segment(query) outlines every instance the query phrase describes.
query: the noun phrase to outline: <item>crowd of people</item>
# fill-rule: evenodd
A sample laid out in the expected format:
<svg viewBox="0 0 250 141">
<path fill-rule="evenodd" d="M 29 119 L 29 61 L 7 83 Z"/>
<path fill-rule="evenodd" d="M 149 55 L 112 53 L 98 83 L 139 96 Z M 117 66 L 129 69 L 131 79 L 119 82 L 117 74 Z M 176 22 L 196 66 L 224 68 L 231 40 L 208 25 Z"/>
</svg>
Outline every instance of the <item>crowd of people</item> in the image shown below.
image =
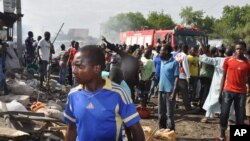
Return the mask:
<svg viewBox="0 0 250 141">
<path fill-rule="evenodd" d="M 200 47 L 194 47 L 182 44 L 172 47 L 164 41 L 163 41 L 153 48 L 149 46 L 137 46 L 115 45 L 110 43 L 104 38 L 103 40 L 106 44 L 105 48 L 106 62 L 107 66 L 112 67 L 105 70 L 111 69 L 115 65 L 120 67 L 124 78 L 132 92 L 131 97 L 134 103 L 140 101 L 142 106 L 146 106 L 150 101 L 152 96 L 158 96 L 158 103 L 159 128 L 167 128 L 171 130 L 175 130 L 174 116 L 176 105 L 176 99 L 181 98 L 186 111 L 191 113 L 198 108 L 200 112 L 206 111 L 201 121 L 206 123 L 214 119 L 215 115 L 220 115 L 220 128 L 221 130 L 220 139 L 225 141 L 225 133 L 229 120 L 231 124 L 249 124 L 249 118 L 250 114 L 249 109 L 249 83 L 248 79 L 250 75 L 249 52 L 250 48 L 242 41 L 233 46 L 226 46 L 222 45 L 218 47 L 212 47 L 205 45 L 200 37 L 196 38 L 200 43 Z M 126 81 L 127 76 L 134 81 Z"/>
<path fill-rule="evenodd" d="M 102 76 L 109 78 L 114 82 L 120 85 L 126 93 L 125 94 L 128 99 L 131 99 L 131 103 L 126 103 L 128 104 L 140 102 L 142 106 L 146 107 L 152 96 L 158 97 L 159 128 L 167 128 L 171 130 L 175 130 L 174 116 L 176 104 L 176 98 L 181 97 L 186 111 L 192 111 L 195 107 L 191 104 L 198 101 L 198 107 L 206 112 L 201 122 L 207 122 L 214 119 L 215 114 L 220 113 L 221 140 L 225 139 L 225 131 L 228 125 L 228 120 L 233 121 L 237 124 L 244 124 L 244 120 L 249 114 L 246 110 L 246 97 L 248 92 L 246 88 L 250 73 L 249 62 L 249 55 L 246 51 L 246 44 L 243 42 L 238 43 L 235 47 L 226 47 L 222 45 L 218 48 L 205 46 L 200 38 L 196 38 L 200 43 L 200 48 L 194 47 L 182 44 L 174 47 L 174 49 L 164 41 L 159 41 L 155 49 L 148 45 L 144 46 L 134 45 L 135 46 L 117 45 L 111 44 L 103 37 L 103 44 L 99 46 L 104 54 L 105 68 L 103 64 L 101 67 Z M 72 40 L 70 49 L 65 52 L 65 45 L 61 45 L 59 81 L 63 85 L 67 83 L 71 85 L 95 83 L 91 81 L 94 77 L 85 82 L 78 82 L 83 77 L 87 78 L 86 74 L 81 76 L 78 74 L 77 63 L 81 63 L 73 59 L 79 49 L 79 43 Z M 40 72 L 47 72 L 41 68 L 45 68 L 46 64 L 40 61 Z M 102 89 L 90 85 L 93 89 L 91 92 L 98 89 Z M 38 47 L 46 46 L 39 42 Z M 49 52 L 45 53 L 40 51 L 38 54 L 49 54 Z M 42 83 L 43 73 L 42 73 L 40 79 Z M 136 112 L 134 106 L 132 111 Z M 44 60 L 48 61 L 48 57 Z M 231 106 L 233 102 L 235 106 Z M 86 68 L 79 68 L 83 70 Z M 45 40 L 46 42 L 46 33 Z M 102 79 L 99 80 L 96 84 Z"/>
<path fill-rule="evenodd" d="M 143 132 L 140 124 L 140 117 L 137 112 L 135 107 L 135 103 L 140 103 L 142 107 L 147 107 L 147 104 L 151 102 L 152 98 L 158 97 L 158 112 L 159 128 L 167 128 L 171 130 L 175 130 L 174 116 L 176 107 L 176 99 L 182 99 L 185 110 L 187 113 L 197 108 L 206 112 L 200 122 L 207 122 L 213 119 L 216 114 L 220 113 L 220 126 L 221 130 L 220 139 L 224 141 L 226 136 L 225 132 L 228 126 L 229 119 L 237 124 L 245 124 L 244 120 L 247 119 L 249 124 L 250 109 L 249 104 L 249 83 L 248 79 L 250 75 L 250 50 L 244 42 L 240 42 L 233 46 L 229 46 L 211 47 L 203 43 L 201 38 L 196 38 L 200 43 L 200 47 L 195 47 L 182 44 L 173 47 L 168 43 L 158 40 L 157 47 L 152 47 L 148 44 L 140 46 L 139 45 L 127 46 L 126 44 L 116 45 L 109 42 L 103 37 L 103 44 L 80 47 L 78 41 L 71 41 L 71 45 L 68 51 L 63 43 L 61 46 L 61 50 L 59 54 L 59 77 L 58 82 L 63 85 L 72 85 L 72 88 L 68 95 L 68 99 L 65 110 L 65 122 L 69 123 L 67 140 L 82 140 L 86 139 L 91 140 L 121 140 L 121 130 L 124 126 L 129 139 L 134 140 L 144 140 Z M 39 72 L 40 88 L 44 87 L 45 76 L 48 71 L 47 66 L 52 57 L 55 52 L 52 44 L 50 40 L 50 33 L 45 31 L 43 39 L 40 35 L 36 42 L 33 38 L 33 33 L 30 31 L 25 41 L 26 53 L 26 65 L 34 63 L 34 61 L 38 61 L 39 67 Z M 1 42 L 0 47 L 0 80 L 2 88 L 7 95 L 8 93 L 4 73 L 4 60 L 7 45 Z"/>
<path fill-rule="evenodd" d="M 200 48 L 194 47 L 190 47 L 186 45 L 179 45 L 173 48 L 170 45 L 163 41 L 155 47 L 155 54 L 152 53 L 154 48 L 147 46 L 137 46 L 115 45 L 110 43 L 103 37 L 104 45 L 100 46 L 105 54 L 106 67 L 104 73 L 105 74 L 110 71 L 112 75 L 111 79 L 115 82 L 121 85 L 121 81 L 125 80 L 130 89 L 131 94 L 129 95 L 135 104 L 140 101 L 142 106 L 146 106 L 150 101 L 151 95 L 158 96 L 158 102 L 159 128 L 167 128 L 171 130 L 175 130 L 174 116 L 176 104 L 177 95 L 181 96 L 185 110 L 190 111 L 194 110 L 193 102 L 198 101 L 198 106 L 202 112 L 204 110 L 207 112 L 201 122 L 207 122 L 213 119 L 216 114 L 220 113 L 220 130 L 221 128 L 220 140 L 225 140 L 226 135 L 225 132 L 227 128 L 229 119 L 237 124 L 245 124 L 243 120 L 248 119 L 249 125 L 249 105 L 245 105 L 249 100 L 248 79 L 250 74 L 249 55 L 249 50 L 244 42 L 239 42 L 233 47 L 226 47 L 222 45 L 218 48 L 215 47 L 205 46 L 201 39 L 197 38 L 200 43 Z M 113 80 L 114 67 L 120 81 Z"/>
<path fill-rule="evenodd" d="M 40 36 L 38 36 L 37 41 L 33 39 L 33 32 L 29 30 L 28 35 L 28 36 L 25 41 L 24 60 L 24 66 L 28 66 L 31 64 L 38 64 L 39 66 L 40 86 L 40 88 L 44 89 L 44 83 L 45 79 L 48 79 L 48 73 L 50 73 L 48 68 L 48 64 L 51 63 L 52 59 L 52 54 L 55 54 L 55 52 L 53 44 L 50 40 L 50 36 L 51 36 L 49 32 L 45 32 L 44 35 L 44 39 Z M 75 41 L 71 41 L 71 45 L 68 50 L 66 50 L 66 46 L 62 43 L 60 47 L 61 49 L 58 56 L 55 56 L 55 58 L 58 58 L 58 63 L 56 67 L 59 67 L 59 73 L 58 71 L 59 78 L 58 82 L 63 85 L 66 85 L 66 80 L 68 84 L 76 87 L 77 83 L 73 74 L 72 73 L 72 64 L 74 56 L 78 50 L 79 48 L 79 42 Z"/>
</svg>

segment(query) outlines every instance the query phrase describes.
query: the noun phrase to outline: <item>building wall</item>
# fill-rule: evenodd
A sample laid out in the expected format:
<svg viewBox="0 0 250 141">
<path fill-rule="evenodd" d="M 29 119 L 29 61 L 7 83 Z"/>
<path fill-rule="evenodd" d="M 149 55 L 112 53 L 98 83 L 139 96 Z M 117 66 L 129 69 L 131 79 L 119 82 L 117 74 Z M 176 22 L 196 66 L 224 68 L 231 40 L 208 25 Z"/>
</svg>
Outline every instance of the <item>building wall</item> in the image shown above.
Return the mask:
<svg viewBox="0 0 250 141">
<path fill-rule="evenodd" d="M 80 29 L 73 28 L 71 30 L 70 28 L 68 32 L 68 36 L 69 36 L 73 38 L 80 38 L 78 37 L 83 38 L 84 38 L 88 37 L 89 31 L 89 29 L 82 29 L 78 28 Z"/>
</svg>

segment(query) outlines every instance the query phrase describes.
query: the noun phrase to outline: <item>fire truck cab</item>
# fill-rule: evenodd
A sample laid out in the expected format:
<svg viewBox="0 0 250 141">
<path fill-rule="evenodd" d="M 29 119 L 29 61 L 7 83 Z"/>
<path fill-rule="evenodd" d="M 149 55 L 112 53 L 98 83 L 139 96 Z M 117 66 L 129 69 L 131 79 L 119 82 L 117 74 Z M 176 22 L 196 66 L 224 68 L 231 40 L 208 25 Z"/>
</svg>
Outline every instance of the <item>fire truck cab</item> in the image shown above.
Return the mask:
<svg viewBox="0 0 250 141">
<path fill-rule="evenodd" d="M 124 43 L 128 45 L 132 45 L 136 44 L 141 45 L 146 45 L 146 43 L 151 46 L 156 47 L 157 43 L 157 39 L 158 41 L 160 38 L 161 41 L 165 40 L 166 42 L 171 44 L 172 48 L 173 47 L 180 44 L 186 44 L 189 46 L 197 46 L 198 44 L 196 37 L 201 36 L 203 37 L 203 41 L 206 45 L 208 41 L 205 32 L 196 27 L 187 27 L 179 25 L 174 28 L 175 29 L 167 30 L 149 30 L 133 31 L 121 32 L 120 35 L 120 39 L 121 43 Z"/>
</svg>

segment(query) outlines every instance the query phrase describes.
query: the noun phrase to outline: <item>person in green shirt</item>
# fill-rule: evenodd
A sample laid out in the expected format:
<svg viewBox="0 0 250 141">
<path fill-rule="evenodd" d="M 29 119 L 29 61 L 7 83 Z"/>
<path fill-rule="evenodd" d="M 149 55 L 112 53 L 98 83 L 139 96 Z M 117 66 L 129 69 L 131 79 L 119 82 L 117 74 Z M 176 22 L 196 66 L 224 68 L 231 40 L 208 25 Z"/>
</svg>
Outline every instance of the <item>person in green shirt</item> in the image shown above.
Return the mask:
<svg viewBox="0 0 250 141">
<path fill-rule="evenodd" d="M 144 55 L 141 59 L 142 63 L 143 63 L 143 67 L 140 74 L 141 77 L 139 85 L 139 89 L 141 90 L 142 106 L 146 106 L 148 97 L 148 93 L 150 86 L 151 80 L 154 75 L 155 70 L 154 69 L 154 63 L 152 59 L 150 58 L 152 53 L 152 49 L 150 48 L 146 48 L 145 53 L 144 51 Z"/>
</svg>

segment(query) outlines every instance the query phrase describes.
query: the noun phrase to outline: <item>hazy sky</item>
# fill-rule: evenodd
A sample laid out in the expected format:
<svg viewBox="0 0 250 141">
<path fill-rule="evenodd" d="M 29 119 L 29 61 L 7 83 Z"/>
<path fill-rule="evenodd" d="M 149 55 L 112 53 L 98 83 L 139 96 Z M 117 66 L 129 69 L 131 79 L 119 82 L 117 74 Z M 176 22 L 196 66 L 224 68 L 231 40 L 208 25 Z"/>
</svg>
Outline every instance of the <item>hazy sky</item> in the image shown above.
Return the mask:
<svg viewBox="0 0 250 141">
<path fill-rule="evenodd" d="M 22 13 L 24 14 L 23 21 L 23 25 L 26 30 L 32 30 L 36 36 L 41 34 L 47 30 L 54 34 L 56 33 L 60 26 L 64 22 L 65 24 L 62 31 L 67 32 L 69 28 L 88 28 L 91 36 L 99 37 L 100 33 L 100 24 L 108 20 L 109 17 L 117 15 L 118 13 L 135 12 L 140 12 L 147 16 L 150 11 L 163 11 L 171 16 L 175 22 L 180 23 L 179 12 L 180 14 L 181 9 L 187 6 L 192 6 L 196 10 L 203 10 L 205 13 L 205 15 L 214 16 L 215 18 L 219 18 L 222 12 L 222 8 L 226 5 L 238 5 L 242 6 L 246 4 L 250 4 L 250 0 L 22 0 Z M 0 10 L 2 11 L 2 6 L 1 6 Z"/>
</svg>

